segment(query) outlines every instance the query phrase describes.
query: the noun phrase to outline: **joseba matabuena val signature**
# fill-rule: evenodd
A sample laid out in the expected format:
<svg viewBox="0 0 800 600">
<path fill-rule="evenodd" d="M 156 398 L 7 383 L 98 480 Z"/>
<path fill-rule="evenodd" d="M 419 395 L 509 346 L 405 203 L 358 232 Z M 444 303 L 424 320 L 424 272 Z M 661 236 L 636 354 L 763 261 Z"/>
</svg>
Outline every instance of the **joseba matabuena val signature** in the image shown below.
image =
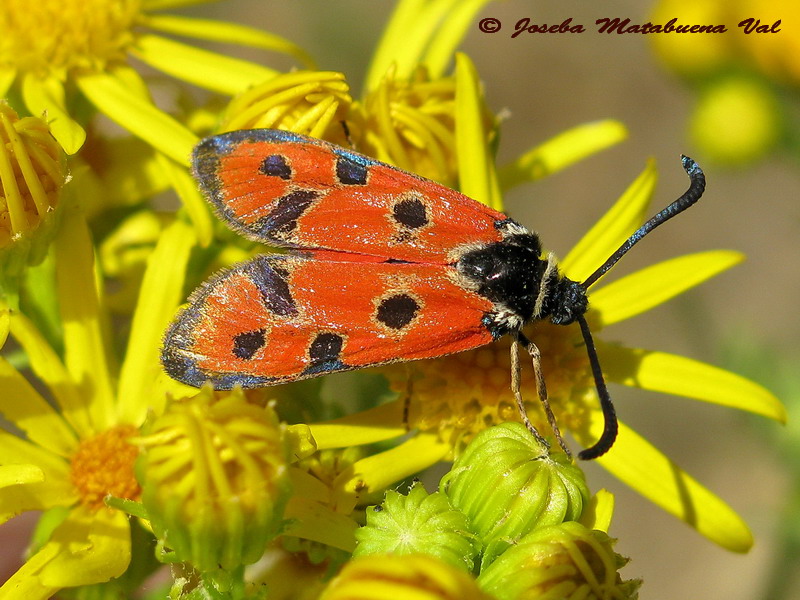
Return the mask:
<svg viewBox="0 0 800 600">
<path fill-rule="evenodd" d="M 725 33 L 729 31 L 728 27 L 724 24 L 708 24 L 704 25 L 679 23 L 678 18 L 673 18 L 664 23 L 656 23 L 648 22 L 641 24 L 631 23 L 631 19 L 611 18 L 606 17 L 595 21 L 596 33 L 619 34 L 637 33 L 641 34 L 674 33 Z M 510 37 L 514 38 L 524 33 L 583 33 L 588 30 L 581 24 L 573 22 L 572 18 L 568 18 L 559 24 L 539 24 L 532 22 L 531 18 L 523 17 L 516 22 Z M 750 17 L 741 21 L 736 25 L 745 34 L 757 33 L 759 34 L 780 33 L 781 19 L 771 23 L 762 23 L 760 19 Z M 485 33 L 497 33 L 504 27 L 499 19 L 491 17 L 485 17 L 478 22 L 478 28 Z"/>
</svg>

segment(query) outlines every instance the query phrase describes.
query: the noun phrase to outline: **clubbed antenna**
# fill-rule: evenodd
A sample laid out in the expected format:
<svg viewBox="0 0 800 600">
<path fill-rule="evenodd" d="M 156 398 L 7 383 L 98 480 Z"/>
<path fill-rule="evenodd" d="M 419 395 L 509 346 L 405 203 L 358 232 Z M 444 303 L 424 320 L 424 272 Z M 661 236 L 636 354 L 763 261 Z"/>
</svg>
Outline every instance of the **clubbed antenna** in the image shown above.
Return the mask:
<svg viewBox="0 0 800 600">
<path fill-rule="evenodd" d="M 683 195 L 654 216 L 629 237 L 605 262 L 580 285 L 586 290 L 621 259 L 634 245 L 655 228 L 688 208 L 700 199 L 704 191 L 706 183 L 704 173 L 695 161 L 685 155 L 681 155 L 682 164 L 690 179 L 690 187 Z"/>
<path fill-rule="evenodd" d="M 691 158 L 681 155 L 682 164 L 690 179 L 690 187 L 683 195 L 654 216 L 629 237 L 600 267 L 580 285 L 586 290 L 615 264 L 639 241 L 647 234 L 658 226 L 686 209 L 698 201 L 704 192 L 706 183 L 703 171 Z M 594 343 L 587 322 L 580 314 L 577 319 L 580 325 L 590 362 L 604 420 L 604 430 L 599 440 L 592 446 L 579 453 L 579 458 L 586 460 L 594 459 L 604 454 L 611 448 L 618 434 L 618 424 L 615 410 L 605 383 Z"/>
</svg>

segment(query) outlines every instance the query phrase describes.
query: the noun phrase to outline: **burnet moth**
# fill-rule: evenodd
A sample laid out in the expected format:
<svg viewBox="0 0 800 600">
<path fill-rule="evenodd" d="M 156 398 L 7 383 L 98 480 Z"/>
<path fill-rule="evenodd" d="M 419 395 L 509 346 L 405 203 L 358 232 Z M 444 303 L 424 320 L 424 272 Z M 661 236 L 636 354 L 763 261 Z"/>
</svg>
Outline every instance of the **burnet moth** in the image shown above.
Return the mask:
<svg viewBox="0 0 800 600">
<path fill-rule="evenodd" d="M 341 371 L 396 362 L 437 357 L 482 346 L 508 334 L 512 339 L 512 387 L 523 422 L 539 440 L 545 442 L 527 418 L 519 388 L 519 345 L 533 358 L 538 392 L 558 443 L 568 452 L 550 410 L 537 347 L 521 332 L 525 324 L 542 318 L 563 325 L 579 322 L 605 420 L 604 432 L 595 444 L 578 455 L 589 460 L 608 452 L 617 435 L 617 420 L 586 320 L 587 289 L 652 229 L 694 204 L 705 190 L 704 173 L 691 158 L 681 157 L 691 183 L 688 191 L 643 225 L 583 283 L 562 276 L 552 254 L 543 254 L 539 236 L 505 215 L 441 185 L 330 143 L 279 130 L 240 130 L 209 137 L 196 145 L 192 161 L 195 178 L 222 220 L 247 238 L 289 251 L 282 254 L 263 254 L 219 273 L 195 291 L 166 333 L 161 362 L 171 377 L 197 388 L 208 382 L 216 389 L 250 388 L 295 381 Z"/>
</svg>

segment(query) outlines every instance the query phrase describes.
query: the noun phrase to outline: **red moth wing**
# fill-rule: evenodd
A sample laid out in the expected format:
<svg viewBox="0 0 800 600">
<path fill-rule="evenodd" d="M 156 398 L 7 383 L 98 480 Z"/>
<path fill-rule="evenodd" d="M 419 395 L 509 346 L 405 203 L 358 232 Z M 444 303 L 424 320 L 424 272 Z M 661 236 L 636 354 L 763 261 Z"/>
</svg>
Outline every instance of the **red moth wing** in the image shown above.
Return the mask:
<svg viewBox="0 0 800 600">
<path fill-rule="evenodd" d="M 208 138 L 196 146 L 193 158 L 195 176 L 223 220 L 251 239 L 279 247 L 330 250 L 413 262 L 452 263 L 459 249 L 470 244 L 502 241 L 501 227 L 508 221 L 504 215 L 451 189 L 326 142 L 283 131 L 262 129 L 236 131 Z"/>
<path fill-rule="evenodd" d="M 226 270 L 199 288 L 167 333 L 162 361 L 170 376 L 195 387 L 209 381 L 218 389 L 229 389 L 236 385 L 255 387 L 302 379 L 327 373 L 398 361 L 429 358 L 470 349 L 491 342 L 493 337 L 482 321 L 493 303 L 458 284 L 455 268 L 443 265 L 354 261 L 333 261 L 294 255 L 266 255 Z"/>
</svg>

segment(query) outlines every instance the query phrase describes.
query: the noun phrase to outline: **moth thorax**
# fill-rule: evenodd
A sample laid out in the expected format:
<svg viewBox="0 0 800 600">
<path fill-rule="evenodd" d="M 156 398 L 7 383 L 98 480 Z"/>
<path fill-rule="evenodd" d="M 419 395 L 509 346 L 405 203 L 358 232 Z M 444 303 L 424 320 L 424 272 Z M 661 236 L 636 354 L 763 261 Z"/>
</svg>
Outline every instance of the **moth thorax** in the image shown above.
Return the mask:
<svg viewBox="0 0 800 600">
<path fill-rule="evenodd" d="M 545 274 L 547 263 L 539 257 L 539 250 L 536 237 L 530 234 L 523 236 L 513 236 L 502 242 L 491 243 L 467 252 L 460 258 L 455 266 L 470 288 L 495 303 L 501 312 L 513 314 L 518 321 L 526 322 L 534 316 L 534 307 L 541 290 L 541 283 Z"/>
</svg>

